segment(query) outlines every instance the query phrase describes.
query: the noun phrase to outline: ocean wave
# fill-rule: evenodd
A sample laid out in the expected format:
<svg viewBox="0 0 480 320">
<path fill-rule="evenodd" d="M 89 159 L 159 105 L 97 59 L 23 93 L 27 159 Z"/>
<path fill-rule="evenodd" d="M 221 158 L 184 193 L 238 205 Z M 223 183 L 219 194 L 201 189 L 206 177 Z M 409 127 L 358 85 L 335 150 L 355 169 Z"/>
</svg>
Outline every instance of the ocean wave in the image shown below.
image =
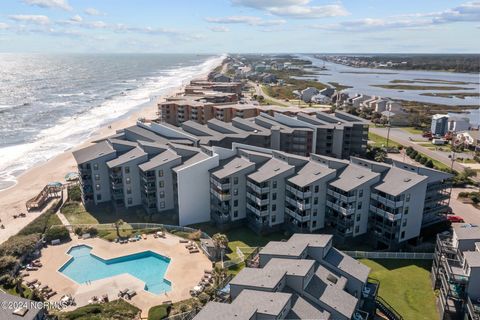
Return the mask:
<svg viewBox="0 0 480 320">
<path fill-rule="evenodd" d="M 0 152 L 3 156 L 0 160 L 0 182 L 15 179 L 18 174 L 40 163 L 47 161 L 57 155 L 87 140 L 98 129 L 120 119 L 128 117 L 132 113 L 141 109 L 151 102 L 153 98 L 166 94 L 173 89 L 185 85 L 192 79 L 211 70 L 223 60 L 225 56 L 218 56 L 209 59 L 199 65 L 183 67 L 169 70 L 165 74 L 153 77 L 137 88 L 123 91 L 123 94 L 112 96 L 105 100 L 98 106 L 87 108 L 73 116 L 61 118 L 55 125 L 38 133 L 33 142 L 0 148 Z M 130 83 L 138 82 L 136 79 L 125 80 Z"/>
</svg>

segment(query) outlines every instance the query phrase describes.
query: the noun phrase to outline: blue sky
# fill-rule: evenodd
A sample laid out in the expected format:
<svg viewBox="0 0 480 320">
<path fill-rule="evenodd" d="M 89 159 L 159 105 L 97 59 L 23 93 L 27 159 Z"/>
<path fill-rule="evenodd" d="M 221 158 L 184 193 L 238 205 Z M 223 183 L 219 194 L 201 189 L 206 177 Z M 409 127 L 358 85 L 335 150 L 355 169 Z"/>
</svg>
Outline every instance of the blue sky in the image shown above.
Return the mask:
<svg viewBox="0 0 480 320">
<path fill-rule="evenodd" d="M 0 52 L 157 52 L 180 53 L 267 52 L 364 52 L 371 53 L 411 52 L 428 53 L 480 53 L 480 1 L 430 0 L 346 0 L 342 1 L 328 0 L 124 0 L 2 0 L 0 12 Z"/>
</svg>

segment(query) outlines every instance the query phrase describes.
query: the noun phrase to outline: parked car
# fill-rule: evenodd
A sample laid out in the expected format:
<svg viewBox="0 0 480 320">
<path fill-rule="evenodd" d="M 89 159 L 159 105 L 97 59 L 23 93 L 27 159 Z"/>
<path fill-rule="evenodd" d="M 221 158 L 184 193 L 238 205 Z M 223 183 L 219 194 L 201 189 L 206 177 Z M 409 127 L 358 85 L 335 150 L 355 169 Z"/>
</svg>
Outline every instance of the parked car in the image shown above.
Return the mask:
<svg viewBox="0 0 480 320">
<path fill-rule="evenodd" d="M 463 218 L 459 216 L 451 215 L 452 216 L 447 216 L 447 220 L 448 220 L 453 223 L 461 223 L 465 222 Z"/>
</svg>

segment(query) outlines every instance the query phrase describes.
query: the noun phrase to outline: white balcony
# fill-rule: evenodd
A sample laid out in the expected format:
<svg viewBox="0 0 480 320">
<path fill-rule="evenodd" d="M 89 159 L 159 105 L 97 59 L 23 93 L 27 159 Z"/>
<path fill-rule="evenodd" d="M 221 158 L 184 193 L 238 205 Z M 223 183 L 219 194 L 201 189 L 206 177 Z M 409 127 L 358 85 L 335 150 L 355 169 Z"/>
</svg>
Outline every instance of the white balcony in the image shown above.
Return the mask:
<svg viewBox="0 0 480 320">
<path fill-rule="evenodd" d="M 355 213 L 355 209 L 353 207 L 345 208 L 338 205 L 332 202 L 327 200 L 327 206 L 336 211 L 346 216 L 351 215 Z"/>
<path fill-rule="evenodd" d="M 261 217 L 262 216 L 268 216 L 268 210 L 260 210 L 249 204 L 247 204 L 247 208 L 252 212 L 256 214 L 256 215 Z"/>
<path fill-rule="evenodd" d="M 372 193 L 371 195 L 371 199 L 377 200 L 379 202 L 389 207 L 394 208 L 398 208 L 403 206 L 403 201 L 396 201 L 390 200 L 375 193 Z"/>
<path fill-rule="evenodd" d="M 221 183 L 217 180 L 212 177 L 210 178 L 210 182 L 214 185 L 220 190 L 226 190 L 230 189 L 230 183 Z"/>
<path fill-rule="evenodd" d="M 211 193 L 218 199 L 222 201 L 227 201 L 231 199 L 231 194 L 229 193 L 220 193 L 212 189 L 211 188 Z"/>
<path fill-rule="evenodd" d="M 261 194 L 269 193 L 269 187 L 264 187 L 262 188 L 249 181 L 247 181 L 247 186 L 249 187 L 256 192 L 256 193 Z"/>
<path fill-rule="evenodd" d="M 312 196 L 312 192 L 310 191 L 303 192 L 287 184 L 286 189 L 292 193 L 297 197 L 302 199 L 309 198 Z"/>
<path fill-rule="evenodd" d="M 254 194 L 247 192 L 247 198 L 256 203 L 257 205 L 262 206 L 269 204 L 269 199 L 261 199 L 254 195 Z"/>
<path fill-rule="evenodd" d="M 328 188 L 327 193 L 335 198 L 344 202 L 350 203 L 355 201 L 355 196 L 350 196 L 348 197 L 341 194 L 330 189 L 329 190 Z"/>
<path fill-rule="evenodd" d="M 286 201 L 292 205 L 303 211 L 306 210 L 311 209 L 311 203 L 306 203 L 303 201 L 301 201 L 295 200 L 289 197 L 286 197 Z"/>
<path fill-rule="evenodd" d="M 304 216 L 300 215 L 293 211 L 287 208 L 285 208 L 285 212 L 292 217 L 298 221 L 302 222 L 306 222 L 310 220 L 310 215 L 306 215 Z"/>
<path fill-rule="evenodd" d="M 388 212 L 382 209 L 376 207 L 372 205 L 370 205 L 370 211 L 391 221 L 401 220 L 402 216 L 402 214 L 401 213 L 395 214 Z"/>
</svg>

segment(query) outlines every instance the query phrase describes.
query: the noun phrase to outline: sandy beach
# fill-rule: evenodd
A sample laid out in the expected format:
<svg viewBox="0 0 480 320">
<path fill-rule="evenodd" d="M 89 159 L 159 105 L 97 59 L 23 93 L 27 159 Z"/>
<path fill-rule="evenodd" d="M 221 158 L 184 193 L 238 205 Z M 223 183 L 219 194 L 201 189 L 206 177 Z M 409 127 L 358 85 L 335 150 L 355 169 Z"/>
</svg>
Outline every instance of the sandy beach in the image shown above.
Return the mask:
<svg viewBox="0 0 480 320">
<path fill-rule="evenodd" d="M 65 182 L 65 175 L 70 172 L 77 172 L 76 165 L 73 157 L 72 152 L 87 145 L 93 141 L 113 134 L 118 130 L 135 124 L 139 118 L 151 119 L 156 118 L 157 106 L 158 103 L 164 101 L 166 97 L 183 92 L 184 85 L 168 92 L 164 95 L 153 100 L 143 108 L 130 114 L 127 118 L 122 119 L 112 123 L 108 126 L 100 129 L 93 134 L 88 141 L 57 156 L 46 162 L 32 168 L 21 174 L 17 179 L 17 184 L 10 188 L 0 191 L 0 224 L 4 225 L 6 229 L 0 229 L 0 244 L 5 241 L 34 219 L 42 213 L 40 212 L 27 212 L 25 205 L 26 201 L 37 195 L 46 184 L 56 181 Z M 23 212 L 27 213 L 27 217 L 14 219 L 12 216 Z M 197 77 L 203 77 L 207 75 L 198 73 Z"/>
</svg>

